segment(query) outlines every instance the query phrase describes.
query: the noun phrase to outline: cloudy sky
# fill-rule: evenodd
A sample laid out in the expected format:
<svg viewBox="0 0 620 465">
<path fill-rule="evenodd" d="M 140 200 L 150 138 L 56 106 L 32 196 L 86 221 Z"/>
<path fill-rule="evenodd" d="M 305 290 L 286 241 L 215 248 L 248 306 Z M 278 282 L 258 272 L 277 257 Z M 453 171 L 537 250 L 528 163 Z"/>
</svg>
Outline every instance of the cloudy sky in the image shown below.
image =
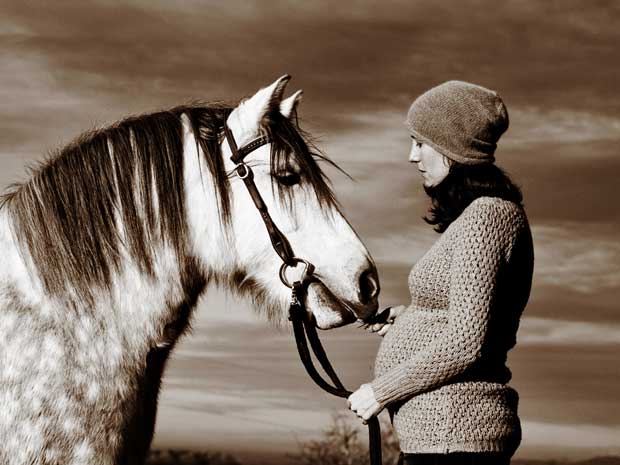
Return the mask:
<svg viewBox="0 0 620 465">
<path fill-rule="evenodd" d="M 227 1 L 25 1 L 0 0 L 0 182 L 3 186 L 25 177 L 25 166 L 87 129 L 109 124 L 127 115 L 168 107 L 193 99 L 238 100 L 285 73 L 294 76 L 290 86 L 305 89 L 300 114 L 303 126 L 317 137 L 320 147 L 355 178 L 355 183 L 335 172 L 332 179 L 348 218 L 361 235 L 378 263 L 383 290 L 381 305 L 408 303 L 407 271 L 438 236 L 421 220 L 427 205 L 416 171 L 406 162 L 409 140 L 401 122 L 411 99 L 428 88 L 448 79 L 465 79 L 500 91 L 509 109 L 512 126 L 501 142 L 496 159 L 522 186 L 534 236 L 537 256 L 534 289 L 520 329 L 518 346 L 508 355 L 515 387 L 520 391 L 524 440 L 518 456 L 579 456 L 620 451 L 620 305 L 620 205 L 617 188 L 620 169 L 620 100 L 616 94 L 620 75 L 617 46 L 620 42 L 620 5 L 613 0 L 536 2 L 529 0 L 448 2 L 399 0 L 377 2 Z M 295 450 L 297 442 L 315 436 L 344 405 L 313 387 L 298 364 L 289 332 L 273 328 L 253 315 L 249 305 L 213 290 L 197 310 L 194 333 L 179 344 L 164 381 L 155 445 L 198 448 Z M 350 388 L 369 380 L 379 337 L 349 327 L 325 334 L 326 344 Z"/>
</svg>

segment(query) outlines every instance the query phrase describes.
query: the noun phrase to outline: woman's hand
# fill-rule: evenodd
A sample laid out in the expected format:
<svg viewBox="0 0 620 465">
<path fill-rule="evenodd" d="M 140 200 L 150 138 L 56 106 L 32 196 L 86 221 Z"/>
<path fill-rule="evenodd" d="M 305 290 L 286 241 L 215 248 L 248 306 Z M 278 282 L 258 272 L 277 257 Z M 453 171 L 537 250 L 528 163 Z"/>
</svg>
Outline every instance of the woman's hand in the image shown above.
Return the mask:
<svg viewBox="0 0 620 465">
<path fill-rule="evenodd" d="M 349 396 L 347 401 L 350 409 L 358 416 L 362 419 L 364 424 L 371 418 L 380 413 L 383 408 L 376 399 L 374 393 L 370 384 L 362 384 L 360 388 Z"/>
<path fill-rule="evenodd" d="M 376 323 L 368 325 L 368 329 L 372 332 L 377 332 L 380 336 L 384 336 L 388 332 L 396 318 L 408 308 L 403 305 L 393 307 L 389 307 L 379 314 L 379 320 L 382 320 Z M 383 314 L 388 311 L 387 315 Z"/>
</svg>

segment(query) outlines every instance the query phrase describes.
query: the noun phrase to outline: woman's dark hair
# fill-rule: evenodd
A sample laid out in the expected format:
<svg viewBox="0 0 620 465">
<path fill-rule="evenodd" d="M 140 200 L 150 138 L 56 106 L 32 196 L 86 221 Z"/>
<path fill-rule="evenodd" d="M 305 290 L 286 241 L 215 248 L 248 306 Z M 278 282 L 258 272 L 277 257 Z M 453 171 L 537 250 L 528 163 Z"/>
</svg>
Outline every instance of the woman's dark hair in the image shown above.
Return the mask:
<svg viewBox="0 0 620 465">
<path fill-rule="evenodd" d="M 522 205 L 523 196 L 520 189 L 501 168 L 491 163 L 475 165 L 467 165 L 455 162 L 451 162 L 449 173 L 437 186 L 425 187 L 426 194 L 431 198 L 432 203 L 428 216 L 423 218 L 427 223 L 435 226 L 434 230 L 442 234 L 473 200 L 483 196 L 496 197 Z"/>
</svg>

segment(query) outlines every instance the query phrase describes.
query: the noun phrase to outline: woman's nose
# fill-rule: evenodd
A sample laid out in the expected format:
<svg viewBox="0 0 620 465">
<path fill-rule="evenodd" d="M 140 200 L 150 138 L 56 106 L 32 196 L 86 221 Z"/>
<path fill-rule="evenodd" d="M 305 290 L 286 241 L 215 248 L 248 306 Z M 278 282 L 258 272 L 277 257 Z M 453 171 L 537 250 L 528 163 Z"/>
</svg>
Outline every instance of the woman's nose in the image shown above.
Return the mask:
<svg viewBox="0 0 620 465">
<path fill-rule="evenodd" d="M 419 157 L 417 153 L 416 147 L 412 147 L 412 148 L 409 155 L 409 161 L 413 163 L 417 163 L 420 161 Z"/>
</svg>

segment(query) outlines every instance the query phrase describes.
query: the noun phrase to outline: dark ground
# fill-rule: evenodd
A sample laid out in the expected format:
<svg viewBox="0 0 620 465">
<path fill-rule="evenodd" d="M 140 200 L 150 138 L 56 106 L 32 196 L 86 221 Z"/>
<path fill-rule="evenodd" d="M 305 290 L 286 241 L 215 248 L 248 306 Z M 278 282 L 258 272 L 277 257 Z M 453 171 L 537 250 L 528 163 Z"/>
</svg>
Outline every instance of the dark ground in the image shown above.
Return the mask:
<svg viewBox="0 0 620 465">
<path fill-rule="evenodd" d="M 293 458 L 287 455 L 279 454 L 272 454 L 261 453 L 255 456 L 245 455 L 242 457 L 234 457 L 225 454 L 201 452 L 176 450 L 153 450 L 146 465 L 292 465 L 294 462 Z M 620 465 L 620 456 L 602 456 L 579 461 L 557 460 L 544 460 L 516 459 L 512 461 L 512 465 Z"/>
</svg>

